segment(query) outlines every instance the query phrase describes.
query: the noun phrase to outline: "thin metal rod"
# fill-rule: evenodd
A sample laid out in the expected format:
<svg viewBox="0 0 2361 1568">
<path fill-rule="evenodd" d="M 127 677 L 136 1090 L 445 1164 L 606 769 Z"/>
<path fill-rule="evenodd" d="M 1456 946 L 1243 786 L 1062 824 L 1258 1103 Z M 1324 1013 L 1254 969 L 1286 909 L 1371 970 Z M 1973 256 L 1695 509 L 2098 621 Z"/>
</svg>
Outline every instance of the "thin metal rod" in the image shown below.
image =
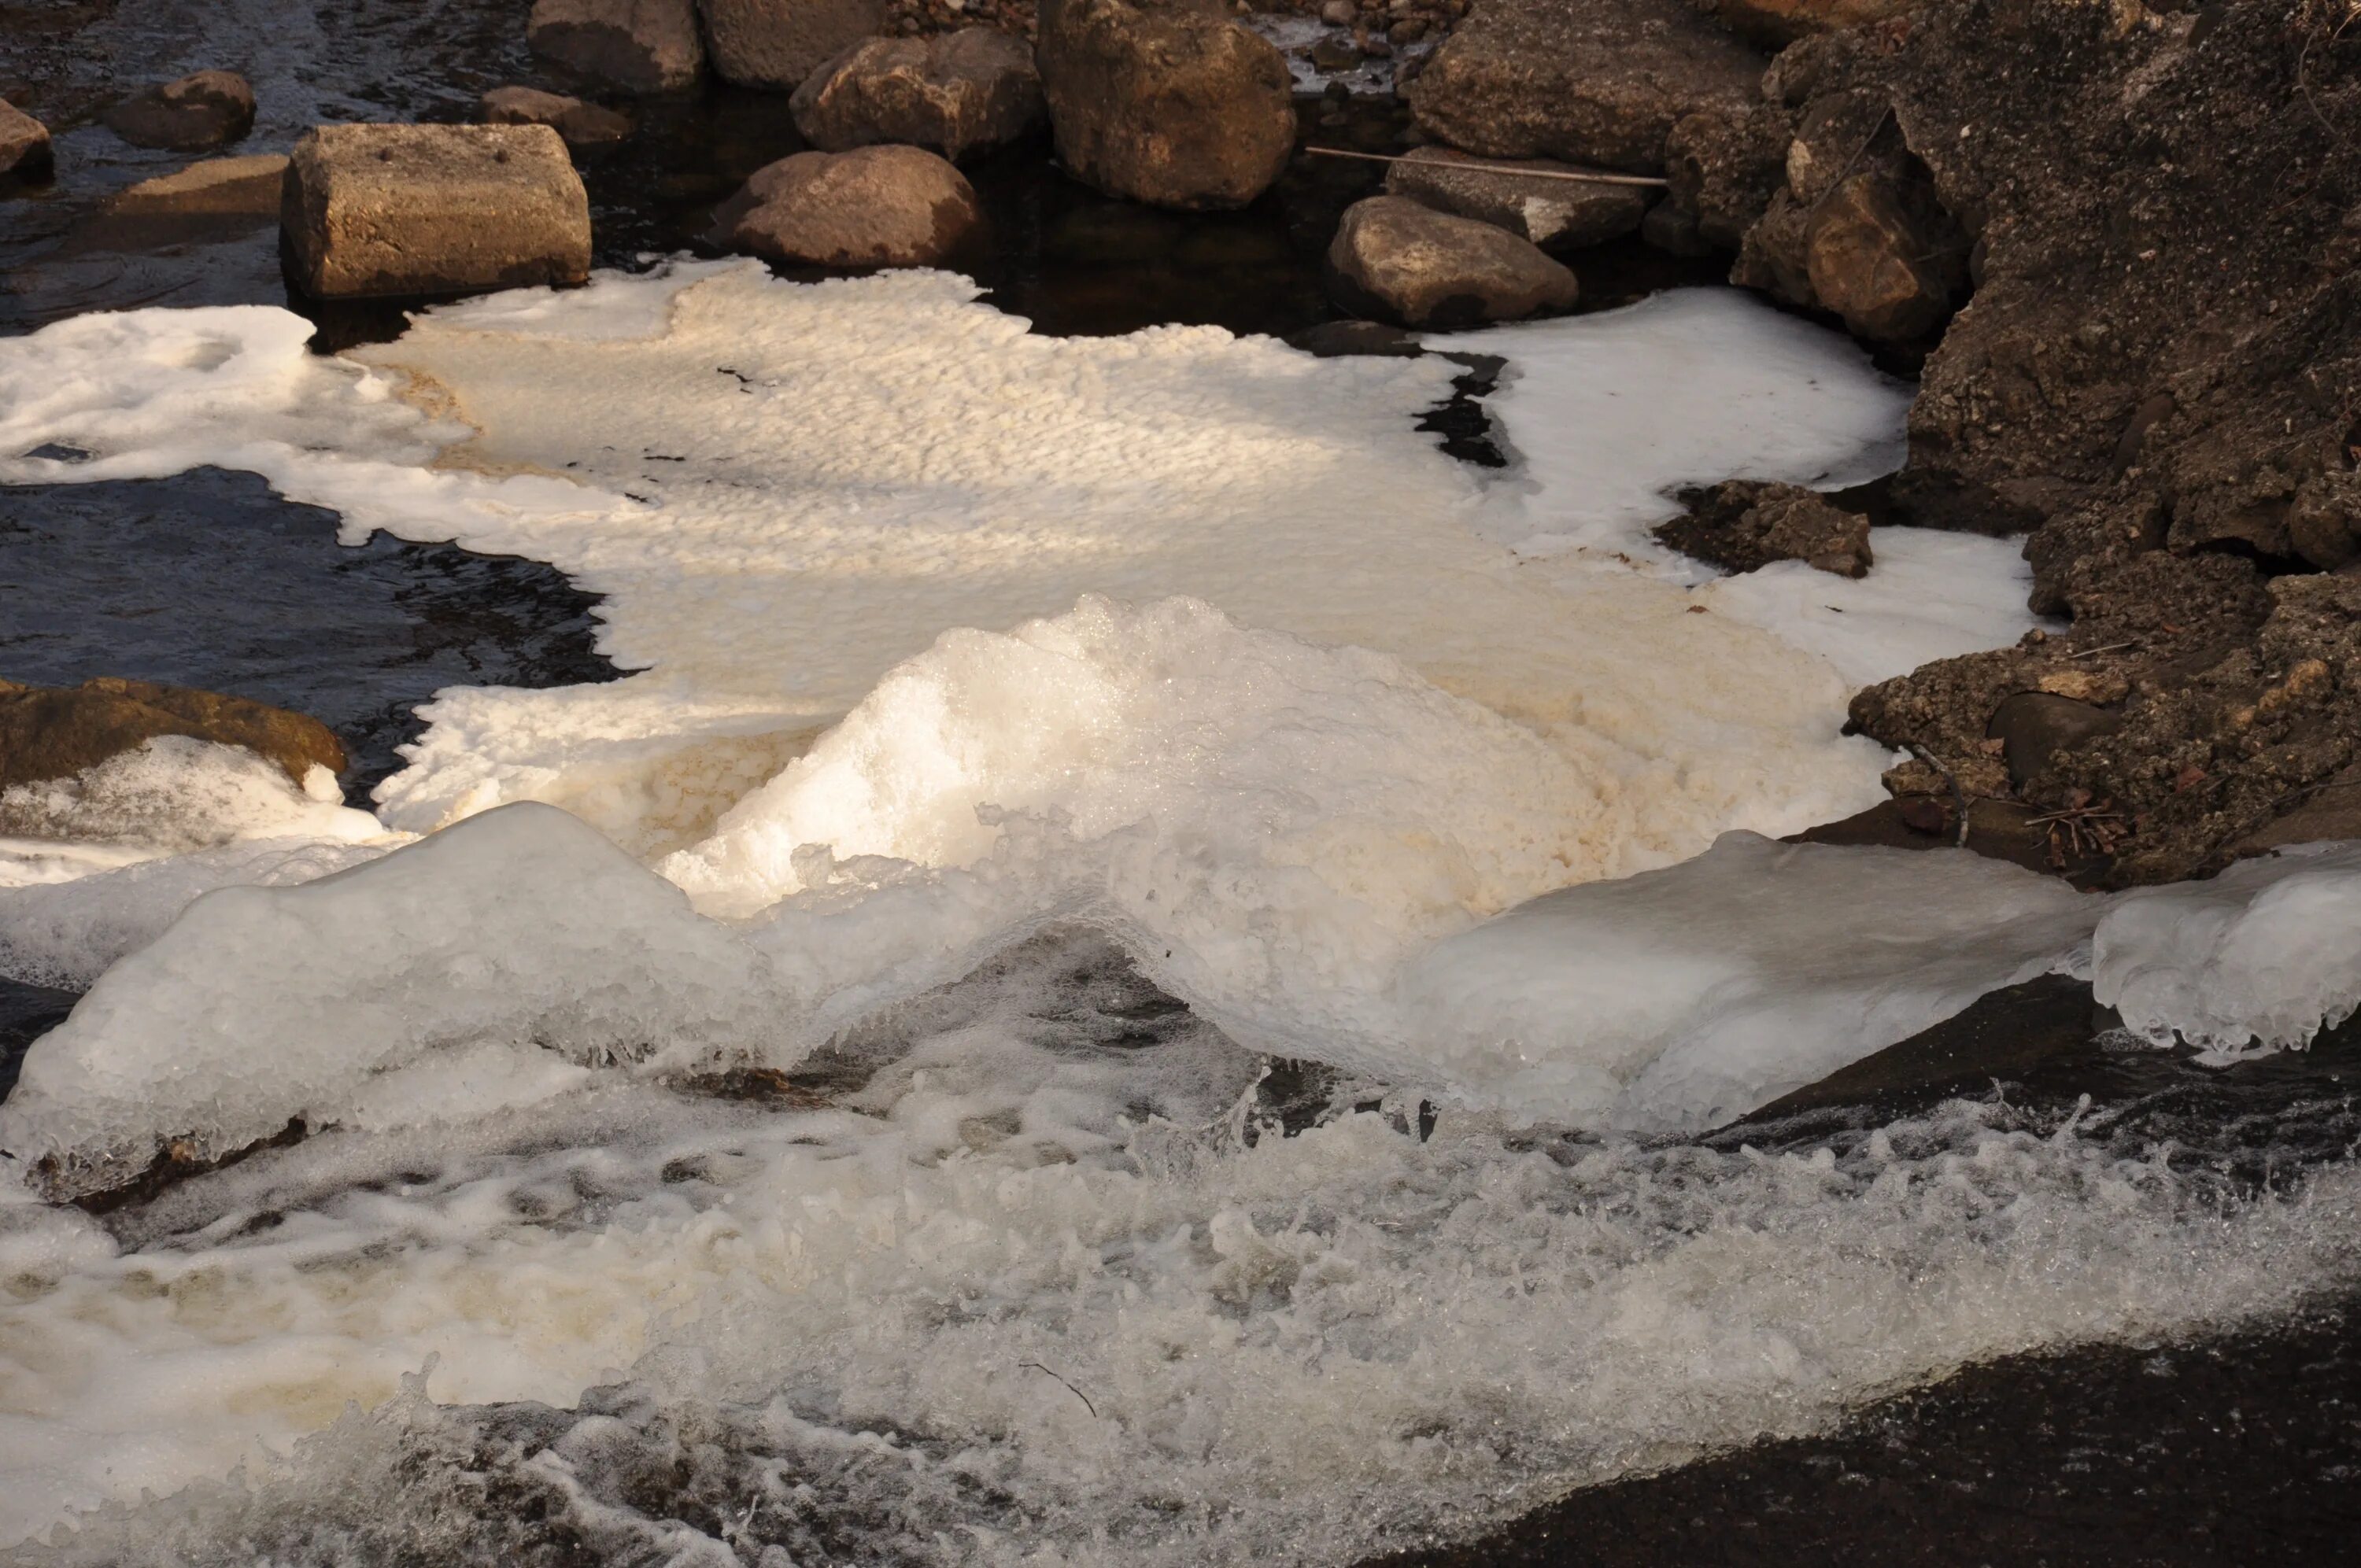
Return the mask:
<svg viewBox="0 0 2361 1568">
<path fill-rule="evenodd" d="M 1662 178 L 1564 170 L 1530 170 L 1501 167 L 1496 164 L 1440 159 L 1414 159 L 1320 147 L 1306 147 L 1305 153 L 1360 159 L 1391 164 L 1409 163 L 1430 168 L 1457 169 L 1513 178 L 1526 178 L 1653 188 L 1665 188 L 1669 182 Z"/>
</svg>

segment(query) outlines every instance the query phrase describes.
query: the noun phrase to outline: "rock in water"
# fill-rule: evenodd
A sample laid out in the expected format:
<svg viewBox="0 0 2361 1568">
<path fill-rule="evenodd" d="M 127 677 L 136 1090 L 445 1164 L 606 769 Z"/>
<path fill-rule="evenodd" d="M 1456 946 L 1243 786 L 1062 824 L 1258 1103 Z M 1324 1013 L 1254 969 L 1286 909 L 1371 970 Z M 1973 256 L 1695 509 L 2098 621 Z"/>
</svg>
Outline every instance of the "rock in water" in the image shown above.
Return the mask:
<svg viewBox="0 0 2361 1568">
<path fill-rule="evenodd" d="M 0 99 L 0 189 L 16 182 L 45 182 L 53 175 L 53 157 L 49 131 L 41 122 Z"/>
<path fill-rule="evenodd" d="M 244 77 L 227 71 L 207 70 L 146 90 L 108 108 L 102 118 L 122 138 L 140 147 L 195 150 L 224 145 L 244 137 L 252 128 L 257 106 L 251 88 Z"/>
<path fill-rule="evenodd" d="M 1448 327 L 1519 319 L 1543 311 L 1571 308 L 1579 295 L 1576 275 L 1524 239 L 1488 224 L 1437 212 L 1401 196 L 1375 196 L 1346 210 L 1327 258 L 1341 302 L 1359 312 L 1373 312 L 1417 327 Z"/>
<path fill-rule="evenodd" d="M 631 93 L 653 93 L 690 87 L 702 71 L 705 52 L 693 0 L 534 0 L 528 25 L 528 40 L 533 50 L 592 81 Z"/>
<path fill-rule="evenodd" d="M 1867 518 L 1838 509 L 1818 493 L 1791 484 L 1735 480 L 1715 486 L 1690 500 L 1688 512 L 1652 531 L 1658 541 L 1692 557 L 1738 573 L 1750 572 L 1777 561 L 1800 560 L 1817 569 L 1852 578 L 1864 576 L 1873 563 Z"/>
<path fill-rule="evenodd" d="M 284 182 L 280 221 L 297 282 L 307 293 L 322 298 L 440 294 L 586 281 L 590 261 L 590 228 L 586 191 L 556 131 L 544 126 L 345 125 L 318 126 L 296 145 Z"/>
<path fill-rule="evenodd" d="M 1120 0 L 1041 0 L 1037 56 L 1060 159 L 1075 175 L 1110 193 L 1170 208 L 1204 209 L 1244 206 L 1276 182 L 1292 149 L 1297 126 L 1285 57 L 1269 42 L 1218 16 L 1174 8 L 1146 9 Z"/>
<path fill-rule="evenodd" d="M 717 229 L 730 247 L 790 265 L 883 268 L 936 266 L 951 259 L 981 228 L 983 217 L 973 189 L 949 161 L 919 148 L 886 144 L 840 153 L 809 152 L 794 155 L 758 170 L 719 214 Z"/>
<path fill-rule="evenodd" d="M 269 217 L 278 214 L 288 158 L 280 155 L 267 154 L 203 159 L 173 173 L 145 181 L 126 189 L 108 203 L 109 213 L 145 217 L 169 215 Z"/>
<path fill-rule="evenodd" d="M 818 69 L 794 93 L 790 109 L 801 135 L 821 150 L 840 151 L 877 143 L 905 143 L 933 148 L 952 160 L 1014 142 L 1034 127 L 1045 113 L 1041 85 L 1030 49 L 1018 39 L 988 28 L 969 28 L 929 38 L 871 38 L 840 53 Z"/>
<path fill-rule="evenodd" d="M 1389 193 L 1408 197 L 1435 209 L 1494 225 L 1544 248 L 1571 250 L 1630 234 L 1640 226 L 1649 204 L 1649 192 L 1632 186 L 1534 177 L 1534 172 L 1577 172 L 1569 165 L 1551 160 L 1479 160 L 1450 149 L 1423 146 L 1389 169 L 1384 186 Z"/>
<path fill-rule="evenodd" d="M 1628 171 L 1653 173 L 1662 170 L 1666 134 L 1680 117 L 1717 104 L 1741 107 L 1756 99 L 1765 61 L 1683 0 L 1486 0 L 1433 54 L 1411 87 L 1409 98 L 1421 126 L 1439 140 L 1487 156 L 1557 158 Z"/>
<path fill-rule="evenodd" d="M 819 66 L 853 43 L 882 31 L 886 20 L 886 0 L 697 0 L 714 70 L 725 79 L 741 85 L 790 91 L 800 86 Z"/>
<path fill-rule="evenodd" d="M 631 119 L 623 114 L 575 98 L 519 85 L 511 85 L 489 90 L 479 100 L 484 122 L 498 125 L 543 125 L 557 130 L 569 146 L 579 148 L 606 147 L 627 138 L 633 128 Z"/>
<path fill-rule="evenodd" d="M 71 777 L 158 737 L 177 736 L 248 749 L 281 768 L 299 786 L 313 765 L 342 773 L 347 759 L 335 735 L 314 718 L 248 700 L 200 690 L 103 676 L 75 687 L 31 687 L 0 680 L 0 790 L 46 780 Z"/>
</svg>

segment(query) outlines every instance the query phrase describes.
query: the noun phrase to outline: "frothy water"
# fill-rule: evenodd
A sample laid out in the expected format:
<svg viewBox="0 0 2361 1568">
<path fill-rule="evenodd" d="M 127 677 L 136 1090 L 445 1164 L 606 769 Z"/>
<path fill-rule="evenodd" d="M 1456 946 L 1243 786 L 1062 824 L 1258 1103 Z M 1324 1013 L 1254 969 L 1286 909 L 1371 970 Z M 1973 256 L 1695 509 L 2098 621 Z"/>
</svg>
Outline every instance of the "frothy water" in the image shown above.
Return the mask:
<svg viewBox="0 0 2361 1568">
<path fill-rule="evenodd" d="M 2361 996 L 2336 944 L 2290 942 L 2361 883 L 2344 850 L 2293 855 L 2215 886 L 2107 901 L 1965 855 L 1780 846 L 1764 839 L 1870 805 L 1888 756 L 1839 729 L 1853 683 L 2021 634 L 2024 571 L 2008 544 L 1883 530 L 1861 583 L 1788 568 L 1714 580 L 1647 541 L 1671 488 L 1741 475 L 1838 486 L 1893 461 L 1905 394 L 1831 337 L 1718 291 L 1477 339 L 1510 361 L 1494 410 L 1511 466 L 1488 480 L 1413 432 L 1451 379 L 1436 360 L 1324 360 L 1209 328 L 1050 340 L 936 273 L 799 286 L 741 264 L 679 264 L 430 312 L 392 345 L 323 359 L 291 314 L 258 306 L 79 317 L 0 345 L 0 480 L 63 483 L 236 467 L 370 531 L 545 561 L 601 598 L 602 652 L 636 674 L 603 686 L 448 689 L 371 817 L 281 787 L 270 812 L 209 784 L 202 748 L 127 761 L 148 792 L 74 784 L 44 828 L 146 858 L 0 891 L 0 969 L 90 992 L 28 1055 L 0 1132 L 23 1179 L 0 1189 L 0 1532 L 34 1561 L 495 1561 L 557 1552 L 670 1563 L 1346 1560 L 1392 1541 L 1469 1530 L 1564 1489 L 1760 1434 L 1821 1431 L 1863 1397 L 2004 1351 L 2247 1321 L 2342 1282 L 2354 1231 L 2349 1166 L 2257 1195 L 2156 1155 L 1956 1104 L 1838 1146 L 1765 1155 L 1679 1142 L 2032 975 L 2068 968 L 2153 1037 L 2284 1048 Z M 303 1138 L 91 1217 L 145 1172 L 233 1157 L 284 1134 Z M 1275 1102 L 1270 1057 L 1314 1063 L 1308 1100 Z"/>
</svg>

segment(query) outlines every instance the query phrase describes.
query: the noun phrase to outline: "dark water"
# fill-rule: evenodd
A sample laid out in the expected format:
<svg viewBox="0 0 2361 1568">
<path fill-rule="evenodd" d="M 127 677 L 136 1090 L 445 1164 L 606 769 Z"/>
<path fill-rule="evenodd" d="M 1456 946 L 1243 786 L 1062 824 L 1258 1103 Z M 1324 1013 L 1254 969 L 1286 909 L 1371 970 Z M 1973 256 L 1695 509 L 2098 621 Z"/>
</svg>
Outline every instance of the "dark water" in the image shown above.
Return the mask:
<svg viewBox="0 0 2361 1568">
<path fill-rule="evenodd" d="M 1997 1363 L 1867 1408 L 1831 1437 L 1771 1444 L 1582 1492 L 1488 1541 L 1401 1561 L 1437 1563 L 2279 1563 L 2347 1561 L 2361 1505 L 2361 1366 L 2352 1352 L 2352 1302 L 2325 1302 L 2301 1320 L 2191 1344 L 2096 1347 Z M 614 673 L 594 652 L 595 602 L 545 566 L 384 540 L 343 549 L 329 514 L 278 501 L 252 477 L 201 471 L 167 480 L 0 490 L 0 677 L 54 684 L 113 673 L 226 690 L 318 715 L 345 736 L 361 788 L 390 771 L 417 703 L 449 684 L 566 685 Z M 232 152 L 283 150 L 319 120 L 468 118 L 484 89 L 514 80 L 560 86 L 523 50 L 523 0 L 0 0 L 0 93 L 46 119 L 58 137 L 56 186 L 0 205 L 0 334 L 23 332 L 83 311 L 159 304 L 290 303 L 270 224 L 231 221 L 128 229 L 103 214 L 109 194 L 187 160 L 123 145 L 95 117 L 120 93 L 207 66 L 245 70 L 260 98 L 257 131 Z M 2113 1045 L 2083 987 L 2048 981 L 2006 993 L 1714 1141 L 1778 1147 L 1843 1142 L 1944 1094 L 2000 1095 L 2026 1126 L 2080 1125 L 2131 1149 L 2169 1145 L 2177 1167 L 2214 1175 L 2226 1200 L 2351 1155 L 2361 1135 L 2349 1088 L 2361 1075 L 2361 1028 L 2335 1032 L 2312 1052 L 2216 1072 L 2173 1055 Z M 1041 145 L 1010 150 L 971 170 L 993 222 L 994 249 L 977 270 L 994 302 L 1052 334 L 1116 333 L 1167 321 L 1293 335 L 1336 318 L 1321 283 L 1321 258 L 1342 208 L 1377 185 L 1372 166 L 1301 158 L 1273 195 L 1244 214 L 1184 218 L 1108 201 L 1062 177 Z M 780 97 L 717 89 L 636 105 L 640 135 L 585 167 L 601 266 L 698 247 L 711 209 L 753 170 L 800 147 Z M 1579 258 L 1589 304 L 1608 305 L 1718 271 L 1621 245 Z M 1305 104 L 1305 141 L 1382 151 L 1400 145 L 1398 109 Z M 27 1045 L 72 1002 L 67 993 L 0 982 L 0 1096 Z M 323 347 L 400 331 L 398 305 L 320 313 Z M 1483 456 L 1481 409 L 1466 399 L 1429 423 L 1471 459 Z M 1271 1091 L 1321 1098 L 1309 1070 L 1274 1075 Z"/>
</svg>

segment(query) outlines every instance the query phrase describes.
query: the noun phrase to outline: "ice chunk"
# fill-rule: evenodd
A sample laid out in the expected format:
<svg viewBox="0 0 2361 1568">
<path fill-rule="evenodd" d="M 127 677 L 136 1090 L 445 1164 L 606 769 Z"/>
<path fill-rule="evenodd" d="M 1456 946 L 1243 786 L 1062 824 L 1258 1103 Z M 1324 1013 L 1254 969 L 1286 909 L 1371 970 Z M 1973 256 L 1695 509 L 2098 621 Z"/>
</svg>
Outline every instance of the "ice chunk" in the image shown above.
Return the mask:
<svg viewBox="0 0 2361 1568">
<path fill-rule="evenodd" d="M 1433 948 L 1404 973 L 1399 990 L 1413 1037 L 1462 1091 L 1532 1115 L 1648 1128 L 1697 1128 L 1743 1113 L 1944 1019 L 1983 993 L 2043 973 L 2083 939 L 2101 905 L 2053 879 L 1957 850 L 1912 851 L 1778 844 L 1749 833 L 1730 833 L 1697 859 L 1664 871 L 1555 892 Z"/>
<path fill-rule="evenodd" d="M 2221 1059 L 2307 1046 L 2321 1028 L 2340 1024 L 2361 1006 L 2361 845 L 2339 842 L 2289 847 L 2269 857 L 2238 861 L 2211 879 L 2125 892 L 2099 923 L 2092 941 L 2090 970 L 2097 1001 L 2119 1010 L 2128 1028 L 2160 1047 L 2182 1040 Z"/>
<path fill-rule="evenodd" d="M 434 1054 L 489 1045 L 537 1046 L 577 1062 L 641 1061 L 680 1067 L 751 1045 L 767 1032 L 765 964 L 732 933 L 689 912 L 685 896 L 565 813 L 536 806 L 491 814 L 354 870 L 293 887 L 227 887 L 201 896 L 162 936 L 103 975 L 65 1023 L 33 1045 L 14 1095 L 0 1108 L 0 1145 L 26 1167 L 56 1158 L 55 1190 L 88 1190 L 137 1175 L 160 1140 L 186 1140 L 197 1155 L 236 1148 L 276 1132 L 291 1118 L 330 1121 L 375 1077 Z"/>
</svg>

